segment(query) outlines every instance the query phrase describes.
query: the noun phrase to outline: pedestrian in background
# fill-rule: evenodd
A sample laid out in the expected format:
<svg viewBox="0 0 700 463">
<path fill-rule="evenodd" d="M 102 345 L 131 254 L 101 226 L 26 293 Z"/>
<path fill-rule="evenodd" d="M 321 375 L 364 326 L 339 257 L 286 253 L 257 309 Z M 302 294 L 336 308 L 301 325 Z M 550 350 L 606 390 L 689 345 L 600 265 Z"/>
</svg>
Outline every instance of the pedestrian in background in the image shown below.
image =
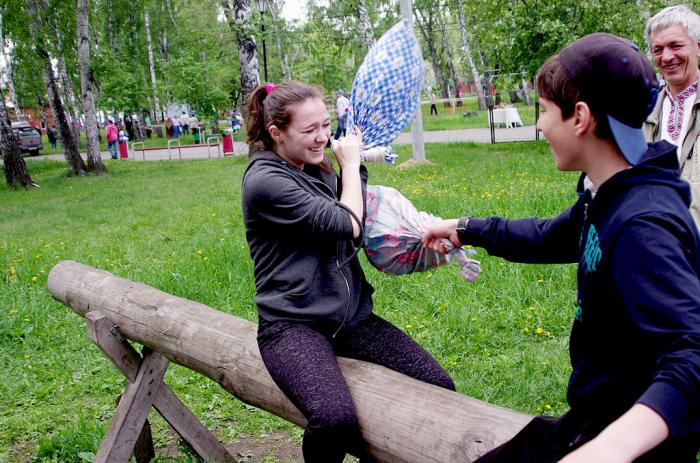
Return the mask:
<svg viewBox="0 0 700 463">
<path fill-rule="evenodd" d="M 335 91 L 335 93 L 337 98 L 336 103 L 336 117 L 338 121 L 338 125 L 337 129 L 335 133 L 334 139 L 338 140 L 342 132 L 342 136 L 346 136 L 346 127 L 350 109 L 350 104 L 348 99 L 344 96 L 344 92 L 341 88 Z"/>
<path fill-rule="evenodd" d="M 117 150 L 117 144 L 119 136 L 118 134 L 118 130 L 114 122 L 112 117 L 108 117 L 108 123 L 106 127 L 106 137 L 108 145 L 108 150 L 110 154 L 112 159 L 118 159 Z"/>
</svg>

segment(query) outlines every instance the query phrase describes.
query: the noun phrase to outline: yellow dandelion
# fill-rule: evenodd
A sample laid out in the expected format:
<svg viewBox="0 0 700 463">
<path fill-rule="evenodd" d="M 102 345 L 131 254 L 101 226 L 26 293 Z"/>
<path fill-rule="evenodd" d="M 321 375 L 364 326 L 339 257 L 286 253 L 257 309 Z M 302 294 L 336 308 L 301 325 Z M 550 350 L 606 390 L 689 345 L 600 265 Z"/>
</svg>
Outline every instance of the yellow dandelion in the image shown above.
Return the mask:
<svg viewBox="0 0 700 463">
<path fill-rule="evenodd" d="M 32 278 L 32 282 L 36 282 L 38 280 L 37 276 L 33 276 Z"/>
<path fill-rule="evenodd" d="M 32 369 L 33 368 L 31 364 L 27 365 L 28 370 L 29 369 Z"/>
<path fill-rule="evenodd" d="M 552 408 L 553 407 L 549 404 L 546 404 L 545 407 L 546 410 L 551 410 Z"/>
<path fill-rule="evenodd" d="M 208 256 L 204 256 L 203 259 L 204 260 L 208 260 Z"/>
<path fill-rule="evenodd" d="M 406 323 L 405 328 L 408 329 L 412 328 L 412 325 L 411 324 L 407 324 Z"/>
<path fill-rule="evenodd" d="M 529 327 L 524 327 L 524 331 L 525 333 L 529 333 L 530 331 Z"/>
<path fill-rule="evenodd" d="M 198 255 L 202 255 L 203 254 L 203 250 L 199 249 L 196 251 Z"/>
<path fill-rule="evenodd" d="M 541 327 L 539 327 L 536 329 L 536 333 L 538 334 L 542 334 L 543 330 Z"/>
</svg>

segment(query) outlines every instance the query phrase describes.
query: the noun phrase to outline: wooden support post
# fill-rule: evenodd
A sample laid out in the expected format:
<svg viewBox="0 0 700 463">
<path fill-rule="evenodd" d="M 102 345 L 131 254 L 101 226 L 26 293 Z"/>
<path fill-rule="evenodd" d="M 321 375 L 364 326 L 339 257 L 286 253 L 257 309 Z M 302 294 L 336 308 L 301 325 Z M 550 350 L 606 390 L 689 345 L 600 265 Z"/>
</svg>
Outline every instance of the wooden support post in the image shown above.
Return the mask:
<svg viewBox="0 0 700 463">
<path fill-rule="evenodd" d="M 130 344 L 123 339 L 117 326 L 99 312 L 91 311 L 86 314 L 88 335 L 130 382 L 118 406 L 115 416 L 95 458 L 95 462 L 127 462 L 136 443 L 136 438 L 142 431 L 148 411 L 152 405 L 184 440 L 206 461 L 223 462 L 233 462 L 233 458 L 218 440 L 178 398 L 167 385 L 161 381 L 168 363 L 167 359 L 160 354 L 145 347 L 143 359 Z M 140 393 L 132 390 L 132 395 L 138 398 L 140 404 L 134 404 L 135 400 L 131 398 L 131 404 L 125 404 L 127 393 L 131 389 L 141 389 Z M 129 409 L 120 411 L 120 407 Z"/>
<path fill-rule="evenodd" d="M 152 350 L 144 356 L 135 380 L 127 385 L 106 434 L 101 443 L 94 461 L 96 463 L 128 463 L 133 452 L 134 446 L 143 427 L 154 398 L 160 388 L 162 379 L 168 364 L 167 358 Z"/>
<path fill-rule="evenodd" d="M 155 451 L 153 443 L 151 428 L 147 418 L 134 445 L 133 455 L 137 463 L 149 463 L 155 456 Z M 118 406 L 122 397 L 122 393 L 115 399 L 115 405 Z"/>
</svg>

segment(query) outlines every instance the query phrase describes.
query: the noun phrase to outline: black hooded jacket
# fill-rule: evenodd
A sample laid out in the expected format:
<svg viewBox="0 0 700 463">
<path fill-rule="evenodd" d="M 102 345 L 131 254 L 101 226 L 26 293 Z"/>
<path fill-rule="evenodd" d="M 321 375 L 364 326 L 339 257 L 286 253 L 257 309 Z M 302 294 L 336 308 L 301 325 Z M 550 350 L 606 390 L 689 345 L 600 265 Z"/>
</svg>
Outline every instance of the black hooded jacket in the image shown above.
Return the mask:
<svg viewBox="0 0 700 463">
<path fill-rule="evenodd" d="M 578 263 L 578 289 L 575 314 L 570 340 L 570 356 L 573 369 L 568 388 L 568 400 L 572 408 L 601 426 L 611 423 L 636 403 L 646 404 L 664 418 L 674 436 L 700 447 L 700 289 L 700 239 L 688 210 L 690 195 L 688 184 L 679 178 L 675 146 L 661 142 L 649 145 L 646 161 L 616 174 L 601 185 L 595 197 L 579 183 L 579 200 L 570 208 L 555 218 L 507 220 L 502 218 L 470 219 L 467 230 L 459 235 L 463 243 L 484 247 L 489 253 L 517 262 L 542 263 Z"/>
<path fill-rule="evenodd" d="M 242 205 L 246 236 L 254 266 L 257 308 L 261 317 L 267 321 L 286 320 L 329 323 L 338 328 L 350 329 L 372 312 L 372 288 L 366 280 L 356 253 L 351 216 L 346 207 L 336 200 L 340 197 L 342 185 L 335 172 L 328 172 L 309 164 L 301 170 L 289 164 L 272 151 L 261 151 L 253 154 L 244 176 L 242 187 Z M 364 190 L 367 178 L 367 170 L 362 166 L 360 171 Z"/>
</svg>

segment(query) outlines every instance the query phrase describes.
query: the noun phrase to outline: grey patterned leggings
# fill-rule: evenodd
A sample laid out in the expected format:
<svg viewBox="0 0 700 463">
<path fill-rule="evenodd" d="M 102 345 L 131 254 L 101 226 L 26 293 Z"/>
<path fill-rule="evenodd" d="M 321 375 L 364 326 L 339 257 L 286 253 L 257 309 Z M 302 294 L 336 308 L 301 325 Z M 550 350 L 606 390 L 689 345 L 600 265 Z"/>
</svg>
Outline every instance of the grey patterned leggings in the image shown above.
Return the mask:
<svg viewBox="0 0 700 463">
<path fill-rule="evenodd" d="M 427 351 L 396 327 L 382 318 L 372 314 L 351 331 L 332 337 L 333 327 L 327 329 L 308 323 L 283 321 L 269 322 L 261 318 L 258 330 L 258 343 L 263 360 L 273 380 L 308 420 L 302 445 L 305 463 L 341 463 L 347 453 L 358 456 L 363 463 L 373 461 L 364 451 L 365 445 L 360 434 L 355 410 L 348 387 L 336 361 L 337 355 L 375 363 L 428 383 L 455 391 L 455 385 L 449 376 Z"/>
</svg>

